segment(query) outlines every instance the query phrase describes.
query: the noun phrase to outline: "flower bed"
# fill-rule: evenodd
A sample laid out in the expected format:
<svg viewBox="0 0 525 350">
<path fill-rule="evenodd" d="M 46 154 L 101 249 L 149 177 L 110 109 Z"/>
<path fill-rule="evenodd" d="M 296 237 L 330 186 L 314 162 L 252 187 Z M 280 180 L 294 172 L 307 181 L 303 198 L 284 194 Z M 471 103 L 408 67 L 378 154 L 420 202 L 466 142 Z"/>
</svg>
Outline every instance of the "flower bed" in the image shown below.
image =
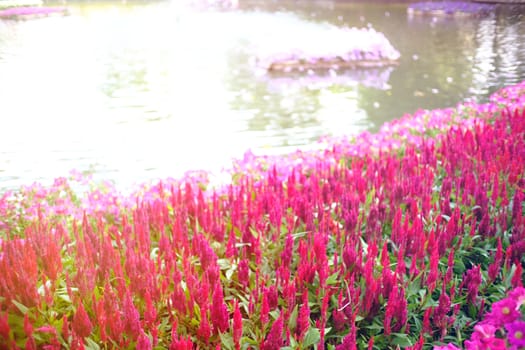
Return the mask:
<svg viewBox="0 0 525 350">
<path fill-rule="evenodd" d="M 0 348 L 51 349 L 111 348 L 148 349 L 385 349 L 401 347 L 420 349 L 445 343 L 468 344 L 493 312 L 510 289 L 522 286 L 525 245 L 525 121 L 523 83 L 500 91 L 489 104 L 466 103 L 447 110 L 421 111 L 384 126 L 378 134 L 362 134 L 351 140 L 327 140 L 324 151 L 296 153 L 284 158 L 256 157 L 249 154 L 234 164 L 231 184 L 211 188 L 206 173 L 197 173 L 180 180 L 168 180 L 124 196 L 109 184 L 93 185 L 88 178 L 76 173 L 71 180 L 59 179 L 51 186 L 32 185 L 0 197 Z M 516 327 L 508 331 L 517 336 Z"/>
<path fill-rule="evenodd" d="M 430 1 L 426 2 L 419 2 L 408 5 L 407 11 L 409 15 L 418 15 L 444 17 L 461 17 L 459 18 L 478 16 L 482 16 L 490 14 L 494 9 L 494 5 L 457 1 Z"/>
</svg>

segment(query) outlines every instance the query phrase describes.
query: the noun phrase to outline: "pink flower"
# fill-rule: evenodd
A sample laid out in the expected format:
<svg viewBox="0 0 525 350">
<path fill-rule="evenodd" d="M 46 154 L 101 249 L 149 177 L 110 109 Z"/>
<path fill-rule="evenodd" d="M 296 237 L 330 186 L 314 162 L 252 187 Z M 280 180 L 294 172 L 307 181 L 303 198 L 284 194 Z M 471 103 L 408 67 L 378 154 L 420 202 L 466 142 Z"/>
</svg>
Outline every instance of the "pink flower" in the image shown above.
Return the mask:
<svg viewBox="0 0 525 350">
<path fill-rule="evenodd" d="M 525 288 L 523 287 L 518 287 L 509 292 L 509 297 L 515 300 L 517 304 L 517 308 L 518 308 L 522 305 L 525 304 Z"/>
<path fill-rule="evenodd" d="M 501 339 L 495 338 L 495 335 L 497 328 L 491 324 L 479 324 L 474 327 L 474 332 L 471 337 L 471 340 L 465 341 L 465 350 L 503 350 L 507 348 L 505 342 Z"/>
<path fill-rule="evenodd" d="M 497 328 L 492 325 L 488 324 L 479 324 L 474 327 L 474 332 L 471 337 L 471 339 L 477 341 L 482 339 L 493 338 L 497 329 Z"/>
<path fill-rule="evenodd" d="M 513 322 L 522 315 L 517 311 L 517 304 L 515 300 L 508 297 L 497 302 L 493 303 L 491 312 L 487 314 L 485 320 L 482 322 L 485 324 L 491 324 L 499 328 L 505 324 Z"/>
<path fill-rule="evenodd" d="M 515 321 L 511 323 L 505 324 L 505 328 L 508 334 L 508 340 L 509 344 L 518 348 L 522 348 L 525 347 L 525 321 Z"/>
<path fill-rule="evenodd" d="M 488 338 L 477 340 L 465 341 L 465 350 L 506 350 L 506 345 L 504 340 L 492 337 L 493 338 Z"/>
</svg>

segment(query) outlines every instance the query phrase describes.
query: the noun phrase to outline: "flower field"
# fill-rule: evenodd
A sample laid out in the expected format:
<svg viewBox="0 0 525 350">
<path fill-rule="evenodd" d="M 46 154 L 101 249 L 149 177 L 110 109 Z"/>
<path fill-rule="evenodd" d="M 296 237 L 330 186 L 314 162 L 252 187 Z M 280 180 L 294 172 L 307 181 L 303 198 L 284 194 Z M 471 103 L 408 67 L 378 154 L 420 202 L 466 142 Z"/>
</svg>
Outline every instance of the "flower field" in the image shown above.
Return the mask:
<svg viewBox="0 0 525 350">
<path fill-rule="evenodd" d="M 349 139 L 325 140 L 323 151 L 297 152 L 285 157 L 257 157 L 249 153 L 231 168 L 231 182 L 215 186 L 204 172 L 137 188 L 133 193 L 123 194 L 110 184 L 95 183 L 81 173 L 57 180 L 50 186 L 35 184 L 0 196 L 0 349 L 320 349 L 456 349 L 523 349 L 524 280 L 525 246 L 525 82 L 496 92 L 488 104 L 464 103 L 450 109 L 416 112 L 384 126 L 378 134 L 364 133 Z"/>
</svg>

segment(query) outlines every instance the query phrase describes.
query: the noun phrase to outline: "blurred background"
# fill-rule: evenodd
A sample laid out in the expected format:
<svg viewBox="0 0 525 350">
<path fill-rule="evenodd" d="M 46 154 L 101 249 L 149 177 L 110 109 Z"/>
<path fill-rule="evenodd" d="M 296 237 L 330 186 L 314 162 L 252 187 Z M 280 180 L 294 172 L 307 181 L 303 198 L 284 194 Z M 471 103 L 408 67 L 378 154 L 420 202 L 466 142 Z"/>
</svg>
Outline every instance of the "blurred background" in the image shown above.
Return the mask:
<svg viewBox="0 0 525 350">
<path fill-rule="evenodd" d="M 407 17 L 407 2 L 286 1 L 183 2 L 175 0 L 139 2 L 85 2 L 45 3 L 67 7 L 70 15 L 23 21 L 0 20 L 0 191 L 37 181 L 47 183 L 73 169 L 93 172 L 97 177 L 114 181 L 121 186 L 154 179 L 180 176 L 189 170 L 216 170 L 229 166 L 231 158 L 239 158 L 249 149 L 258 154 L 275 154 L 316 147 L 319 137 L 349 135 L 367 130 L 376 132 L 383 123 L 420 109 L 429 109 L 453 106 L 467 98 L 482 102 L 498 88 L 525 80 L 525 8 L 514 5 L 497 5 L 491 15 L 475 18 Z M 333 27 L 368 27 L 384 33 L 402 57 L 396 67 L 342 71 L 335 74 L 268 75 L 258 69 L 257 62 L 262 47 L 280 46 L 295 35 L 308 35 L 314 43 Z"/>
</svg>

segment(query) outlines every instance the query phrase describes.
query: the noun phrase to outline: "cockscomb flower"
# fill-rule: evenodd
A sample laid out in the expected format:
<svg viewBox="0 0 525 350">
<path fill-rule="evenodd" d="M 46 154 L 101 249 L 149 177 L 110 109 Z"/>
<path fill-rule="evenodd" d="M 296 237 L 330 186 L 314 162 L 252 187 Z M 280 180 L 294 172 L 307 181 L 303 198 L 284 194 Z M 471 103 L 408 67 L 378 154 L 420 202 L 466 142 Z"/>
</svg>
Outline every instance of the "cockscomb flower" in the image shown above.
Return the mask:
<svg viewBox="0 0 525 350">
<path fill-rule="evenodd" d="M 133 302 L 131 295 L 127 294 L 124 299 L 124 303 L 123 307 L 124 309 L 125 329 L 127 333 L 133 337 L 134 340 L 140 333 L 141 326 L 140 325 L 140 314 Z"/>
<path fill-rule="evenodd" d="M 517 262 L 515 265 L 516 269 L 511 281 L 512 286 L 516 288 L 523 287 L 522 279 L 523 273 L 523 269 L 521 263 Z M 525 243 L 523 242 L 513 244 L 514 248 L 513 253 L 520 258 L 525 254 Z M 520 250 L 516 249 L 516 245 L 520 247 Z"/>
<path fill-rule="evenodd" d="M 141 330 L 137 341 L 136 348 L 138 350 L 151 350 L 152 348 L 152 343 L 149 337 L 145 334 L 143 330 Z"/>
<path fill-rule="evenodd" d="M 479 292 L 479 287 L 482 281 L 481 276 L 481 272 L 480 267 L 481 266 L 477 265 L 467 271 L 465 278 L 465 284 L 467 288 L 468 297 L 469 303 L 475 303 Z"/>
<path fill-rule="evenodd" d="M 274 322 L 268 335 L 266 339 L 263 343 L 261 347 L 262 350 L 279 350 L 283 344 L 283 320 L 281 315 Z"/>
<path fill-rule="evenodd" d="M 240 341 L 242 336 L 243 330 L 243 324 L 242 315 L 239 308 L 238 302 L 235 302 L 234 307 L 233 319 L 232 323 L 233 331 L 233 338 L 236 350 L 240 350 Z"/>
<path fill-rule="evenodd" d="M 193 348 L 193 344 L 190 338 L 179 338 L 176 334 L 174 338 L 172 335 L 172 341 L 170 345 L 169 350 L 192 350 Z"/>
<path fill-rule="evenodd" d="M 449 324 L 449 319 L 448 314 L 451 308 L 451 304 L 450 297 L 443 291 L 439 298 L 439 302 L 438 306 L 434 309 L 433 316 L 433 324 L 438 327 L 439 327 L 443 335 L 446 332 Z"/>
<path fill-rule="evenodd" d="M 84 308 L 83 303 L 80 303 L 74 316 L 72 325 L 73 329 L 78 336 L 82 338 L 88 337 L 92 333 L 93 326 L 89 318 L 89 317 Z"/>
<path fill-rule="evenodd" d="M 302 304 L 299 309 L 299 316 L 297 320 L 296 335 L 298 339 L 302 340 L 302 339 L 308 330 L 310 321 L 310 309 L 308 303 L 308 292 L 303 292 L 303 299 Z"/>
<path fill-rule="evenodd" d="M 503 260 L 503 252 L 501 240 L 498 236 L 498 241 L 497 248 L 494 259 L 493 263 L 489 265 L 488 272 L 488 274 L 490 281 L 494 281 L 496 278 L 500 270 Z"/>
<path fill-rule="evenodd" d="M 208 311 L 204 306 L 201 311 L 202 316 L 199 327 L 197 331 L 197 334 L 200 339 L 206 342 L 207 346 L 208 345 L 210 337 L 211 337 L 211 329 L 207 315 Z"/>
<path fill-rule="evenodd" d="M 263 327 L 268 323 L 269 317 L 269 310 L 270 312 L 268 301 L 267 293 L 263 291 L 261 299 L 262 298 L 260 313 L 260 317 L 261 323 Z"/>
<path fill-rule="evenodd" d="M 229 317 L 227 308 L 224 302 L 224 298 L 223 291 L 221 285 L 219 281 L 217 281 L 214 291 L 213 296 L 213 302 L 211 306 L 211 316 L 212 322 L 216 330 L 220 332 L 224 332 L 228 327 L 228 321 Z"/>
<path fill-rule="evenodd" d="M 267 296 L 268 302 L 270 309 L 273 309 L 277 307 L 278 305 L 278 291 L 275 285 L 272 285 L 267 288 L 265 288 L 265 293 Z"/>
<path fill-rule="evenodd" d="M 247 260 L 243 258 L 243 259 L 240 260 L 238 267 L 238 279 L 241 284 L 246 288 L 249 284 L 250 280 L 249 279 L 249 275 L 250 271 L 249 264 Z"/>
</svg>

